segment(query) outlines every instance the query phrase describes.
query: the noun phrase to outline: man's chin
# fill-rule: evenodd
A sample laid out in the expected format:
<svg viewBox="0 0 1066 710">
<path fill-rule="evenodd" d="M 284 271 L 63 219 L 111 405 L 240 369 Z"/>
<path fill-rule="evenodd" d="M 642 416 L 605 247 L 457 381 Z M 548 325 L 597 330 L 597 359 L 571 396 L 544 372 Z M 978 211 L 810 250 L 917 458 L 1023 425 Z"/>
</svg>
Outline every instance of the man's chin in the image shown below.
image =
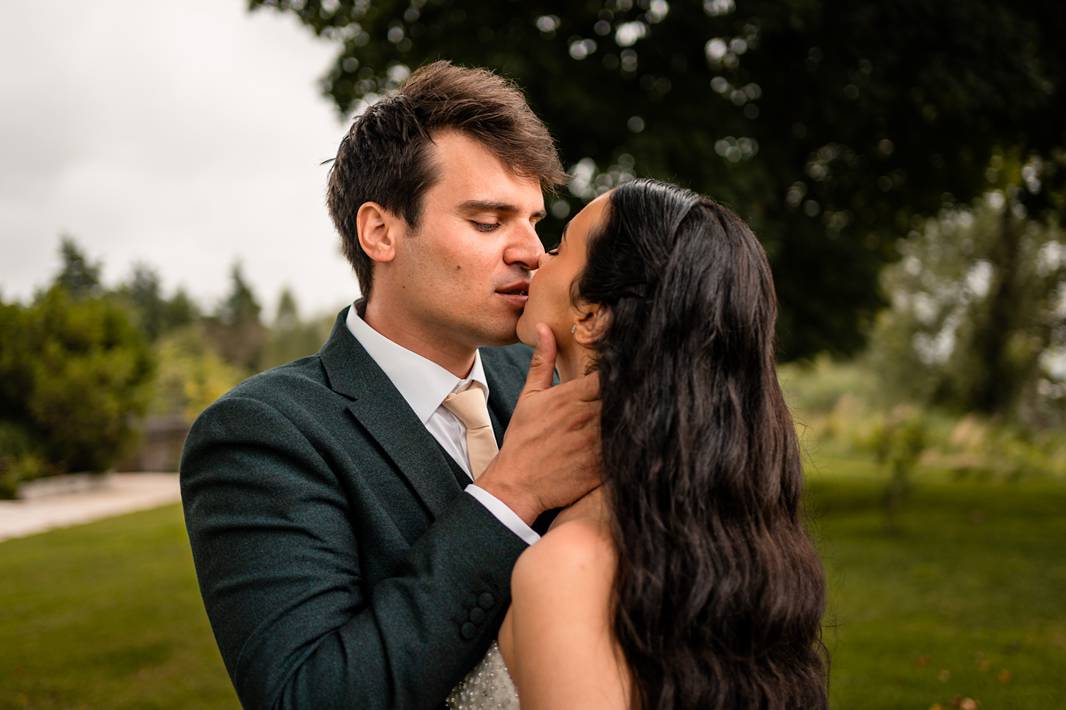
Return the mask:
<svg viewBox="0 0 1066 710">
<path fill-rule="evenodd" d="M 507 323 L 497 323 L 497 327 L 490 329 L 486 328 L 481 335 L 481 340 L 484 346 L 489 347 L 500 347 L 515 344 L 521 340 L 517 327 L 519 320 L 516 318 Z"/>
</svg>

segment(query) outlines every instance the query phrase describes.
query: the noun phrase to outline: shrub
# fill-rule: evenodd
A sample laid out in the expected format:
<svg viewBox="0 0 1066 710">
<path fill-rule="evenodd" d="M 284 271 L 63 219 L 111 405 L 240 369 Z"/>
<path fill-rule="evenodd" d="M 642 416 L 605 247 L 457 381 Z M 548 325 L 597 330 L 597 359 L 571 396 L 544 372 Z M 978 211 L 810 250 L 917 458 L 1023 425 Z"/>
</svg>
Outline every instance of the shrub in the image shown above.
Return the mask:
<svg viewBox="0 0 1066 710">
<path fill-rule="evenodd" d="M 15 469 L 21 478 L 53 472 L 106 470 L 136 441 L 135 422 L 147 405 L 155 363 L 145 338 L 131 322 L 124 307 L 102 296 L 75 300 L 59 285 L 41 293 L 28 308 L 17 304 L 0 304 L 0 420 L 8 431 L 20 430 L 23 443 L 9 451 L 21 450 L 17 457 L 9 452 L 5 476 L 11 478 Z"/>
<path fill-rule="evenodd" d="M 0 421 L 0 498 L 14 498 L 20 483 L 46 474 L 48 469 L 46 462 L 41 452 L 41 448 L 23 428 L 12 422 Z"/>
</svg>

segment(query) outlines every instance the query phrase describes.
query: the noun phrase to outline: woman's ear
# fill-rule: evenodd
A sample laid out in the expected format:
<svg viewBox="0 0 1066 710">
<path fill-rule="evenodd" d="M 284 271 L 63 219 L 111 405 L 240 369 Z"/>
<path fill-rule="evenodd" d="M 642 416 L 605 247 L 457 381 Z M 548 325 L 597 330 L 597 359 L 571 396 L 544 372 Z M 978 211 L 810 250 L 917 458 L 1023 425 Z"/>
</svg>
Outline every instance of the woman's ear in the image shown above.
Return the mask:
<svg viewBox="0 0 1066 710">
<path fill-rule="evenodd" d="M 610 322 L 610 310 L 599 304 L 590 304 L 586 303 L 578 308 L 580 316 L 575 324 L 573 334 L 575 343 L 587 348 L 592 348 L 605 332 Z"/>
<path fill-rule="evenodd" d="M 383 263 L 390 262 L 395 258 L 399 218 L 389 212 L 379 204 L 375 202 L 365 202 L 359 208 L 355 217 L 356 228 L 360 246 L 365 254 L 375 262 Z"/>
</svg>

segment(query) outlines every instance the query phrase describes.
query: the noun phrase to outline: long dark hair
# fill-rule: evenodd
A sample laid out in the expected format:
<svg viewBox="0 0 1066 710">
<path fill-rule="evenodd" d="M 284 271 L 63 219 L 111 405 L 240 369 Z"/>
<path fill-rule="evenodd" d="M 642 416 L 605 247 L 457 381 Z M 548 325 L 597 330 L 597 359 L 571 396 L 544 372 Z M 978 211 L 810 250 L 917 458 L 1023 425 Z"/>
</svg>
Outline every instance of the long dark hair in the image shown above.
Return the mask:
<svg viewBox="0 0 1066 710">
<path fill-rule="evenodd" d="M 575 296 L 608 307 L 611 318 L 595 350 L 601 384 L 604 484 L 613 514 L 613 534 L 620 554 L 614 586 L 613 630 L 631 672 L 635 709 L 814 710 L 827 707 L 828 654 L 820 637 L 826 590 L 822 566 L 803 524 L 801 507 L 802 467 L 795 431 L 776 376 L 774 334 L 777 301 L 766 255 L 749 227 L 729 209 L 690 191 L 654 180 L 625 183 L 611 194 L 603 226 L 590 235 L 587 266 L 575 285 Z"/>
</svg>

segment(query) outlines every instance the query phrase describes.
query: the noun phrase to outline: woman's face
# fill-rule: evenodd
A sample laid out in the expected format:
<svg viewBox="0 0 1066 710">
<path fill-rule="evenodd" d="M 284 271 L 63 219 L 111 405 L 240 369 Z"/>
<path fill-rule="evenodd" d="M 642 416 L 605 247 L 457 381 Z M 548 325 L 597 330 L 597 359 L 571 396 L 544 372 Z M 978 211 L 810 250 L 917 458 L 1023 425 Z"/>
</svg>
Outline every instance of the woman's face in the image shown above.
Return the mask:
<svg viewBox="0 0 1066 710">
<path fill-rule="evenodd" d="M 572 327 L 583 314 L 572 300 L 573 286 L 585 268 L 589 233 L 597 230 L 603 219 L 609 200 L 609 192 L 598 197 L 583 208 L 564 228 L 562 239 L 558 247 L 540 256 L 539 266 L 532 278 L 524 311 L 517 324 L 518 337 L 525 344 L 535 347 L 537 340 L 535 328 L 537 323 L 545 323 L 552 331 L 559 349 L 565 347 L 573 341 Z"/>
</svg>

